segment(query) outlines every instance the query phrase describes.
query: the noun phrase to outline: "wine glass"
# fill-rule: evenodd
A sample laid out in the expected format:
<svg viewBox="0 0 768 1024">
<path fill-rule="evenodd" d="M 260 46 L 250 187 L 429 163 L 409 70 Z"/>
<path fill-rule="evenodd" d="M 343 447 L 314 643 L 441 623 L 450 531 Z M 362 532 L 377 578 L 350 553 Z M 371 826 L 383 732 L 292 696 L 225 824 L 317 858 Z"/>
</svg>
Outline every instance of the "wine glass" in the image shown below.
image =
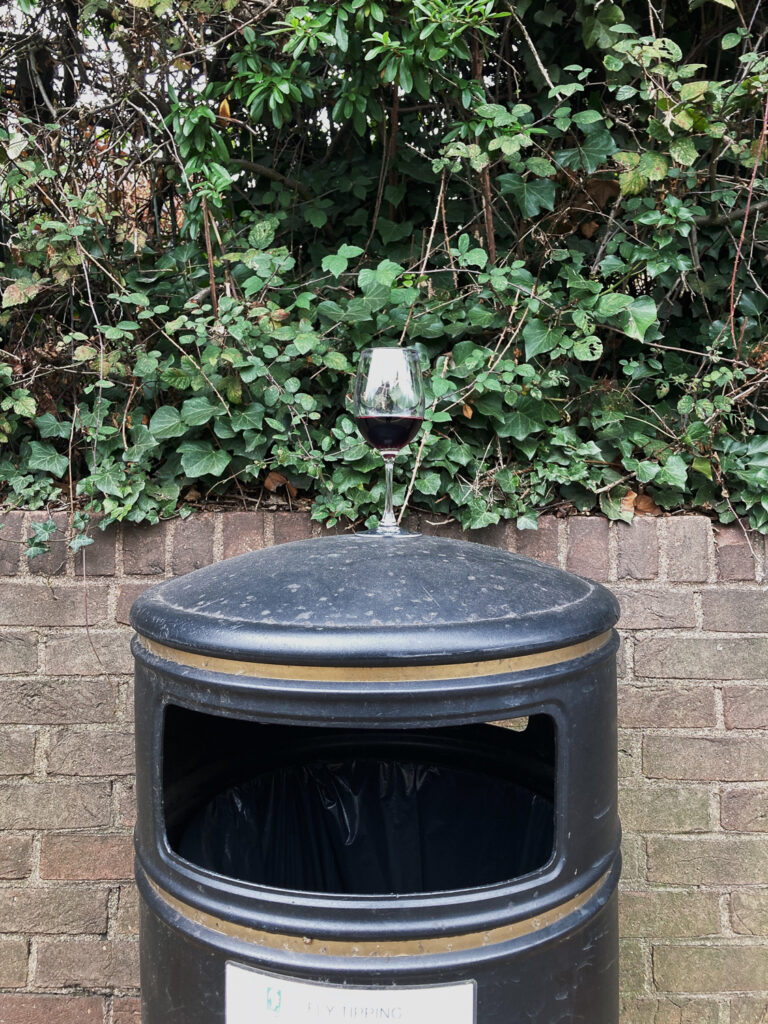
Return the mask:
<svg viewBox="0 0 768 1024">
<path fill-rule="evenodd" d="M 393 467 L 398 451 L 412 441 L 420 429 L 424 416 L 425 406 L 423 382 L 418 352 L 415 348 L 401 347 L 379 347 L 364 349 L 360 355 L 354 390 L 354 414 L 359 431 L 367 442 L 382 453 L 385 467 L 386 493 L 384 514 L 373 533 L 377 535 L 395 535 L 405 533 L 398 526 L 393 510 Z"/>
</svg>

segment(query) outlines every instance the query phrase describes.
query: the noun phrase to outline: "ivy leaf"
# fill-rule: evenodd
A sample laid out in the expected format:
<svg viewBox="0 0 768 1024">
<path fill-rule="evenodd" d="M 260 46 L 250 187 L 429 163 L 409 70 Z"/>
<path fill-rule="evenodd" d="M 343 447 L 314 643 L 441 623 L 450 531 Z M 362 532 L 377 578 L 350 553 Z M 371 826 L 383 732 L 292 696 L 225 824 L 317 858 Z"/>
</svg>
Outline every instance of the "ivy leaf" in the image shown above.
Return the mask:
<svg viewBox="0 0 768 1024">
<path fill-rule="evenodd" d="M 526 359 L 530 360 L 537 355 L 551 351 L 558 346 L 564 337 L 564 331 L 560 329 L 550 329 L 542 320 L 532 320 L 527 323 L 523 329 L 523 336 L 525 343 Z"/>
<path fill-rule="evenodd" d="M 125 494 L 126 476 L 125 468 L 109 460 L 104 462 L 91 473 L 91 478 L 96 486 L 105 494 L 121 497 Z"/>
<path fill-rule="evenodd" d="M 83 548 L 89 546 L 94 543 L 94 539 L 82 533 L 77 533 L 69 543 L 68 546 L 72 551 L 76 553 Z"/>
<path fill-rule="evenodd" d="M 258 403 L 251 403 L 246 407 L 233 412 L 231 422 L 232 428 L 236 431 L 240 432 L 251 429 L 260 430 L 263 424 L 264 412 L 263 406 Z"/>
<path fill-rule="evenodd" d="M 498 424 L 496 428 L 496 432 L 499 437 L 512 437 L 520 442 L 536 431 L 542 429 L 542 425 L 518 410 L 512 410 L 505 417 L 502 423 Z"/>
<path fill-rule="evenodd" d="M 440 474 L 436 472 L 428 472 L 417 475 L 415 486 L 416 490 L 425 495 L 436 495 L 441 491 L 442 487 Z"/>
<path fill-rule="evenodd" d="M 46 413 L 34 420 L 35 424 L 41 437 L 48 438 L 52 437 L 57 438 L 69 438 L 71 430 L 71 423 L 59 420 L 51 413 Z"/>
<path fill-rule="evenodd" d="M 601 295 L 595 312 L 600 316 L 605 317 L 615 316 L 632 305 L 633 299 L 629 296 L 613 292 L 609 292 Z"/>
<path fill-rule="evenodd" d="M 528 218 L 538 216 L 544 208 L 549 211 L 554 210 L 555 185 L 553 181 L 538 178 L 530 180 L 525 180 L 518 174 L 509 173 L 499 176 L 498 183 L 502 194 L 511 194 L 518 206 L 523 217 Z"/>
<path fill-rule="evenodd" d="M 658 486 L 669 486 L 679 490 L 684 490 L 687 483 L 687 466 L 684 459 L 679 455 L 670 455 L 653 482 Z"/>
<path fill-rule="evenodd" d="M 28 468 L 47 472 L 56 478 L 62 477 L 67 470 L 69 463 L 67 456 L 58 453 L 52 444 L 35 441 L 29 441 L 29 454 L 26 461 Z"/>
<path fill-rule="evenodd" d="M 231 454 L 220 449 L 215 449 L 210 442 L 203 440 L 185 441 L 178 449 L 182 453 L 181 464 L 187 476 L 194 479 L 207 475 L 221 476 L 231 461 Z"/>
<path fill-rule="evenodd" d="M 709 459 L 702 457 L 695 457 L 692 464 L 694 471 L 700 473 L 710 480 L 713 479 L 712 465 Z"/>
<path fill-rule="evenodd" d="M 343 256 L 339 254 L 333 254 L 323 257 L 321 265 L 323 270 L 332 274 L 337 279 L 347 270 L 348 264 L 348 260 Z"/>
<path fill-rule="evenodd" d="M 185 424 L 192 426 L 204 425 L 218 412 L 222 411 L 222 407 L 220 403 L 212 403 L 204 396 L 189 399 L 184 402 L 181 409 L 181 417 Z"/>
<path fill-rule="evenodd" d="M 187 432 L 187 426 L 182 420 L 180 412 L 177 408 L 169 406 L 161 406 L 152 416 L 149 423 L 149 430 L 153 437 L 160 439 L 167 439 L 181 436 Z"/>
<path fill-rule="evenodd" d="M 642 342 L 648 329 L 657 322 L 657 311 L 655 301 L 648 295 L 636 298 L 623 315 L 622 329 L 631 337 Z"/>
</svg>

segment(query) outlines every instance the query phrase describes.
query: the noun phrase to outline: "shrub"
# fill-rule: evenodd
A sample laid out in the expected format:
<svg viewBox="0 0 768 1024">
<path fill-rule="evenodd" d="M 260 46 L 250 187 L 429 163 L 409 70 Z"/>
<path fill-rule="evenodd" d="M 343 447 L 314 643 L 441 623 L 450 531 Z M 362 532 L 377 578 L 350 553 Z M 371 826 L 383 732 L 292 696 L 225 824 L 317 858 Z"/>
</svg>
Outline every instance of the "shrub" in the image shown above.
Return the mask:
<svg viewBox="0 0 768 1024">
<path fill-rule="evenodd" d="M 399 500 L 479 528 L 507 517 L 532 528 L 540 510 L 561 506 L 629 520 L 636 510 L 694 508 L 768 532 L 764 256 L 766 249 L 768 70 L 761 13 L 726 0 L 670 0 L 662 17 L 647 3 L 506 4 L 492 0 L 312 0 L 302 6 L 186 0 L 85 5 L 77 22 L 23 0 L 15 24 L 34 18 L 36 29 L 16 66 L 14 104 L 0 132 L 2 175 L 0 478 L 5 504 L 36 508 L 65 503 L 80 515 L 139 521 L 186 511 L 189 501 L 280 486 L 312 500 L 316 519 L 369 518 L 381 505 L 384 473 L 353 427 L 348 400 L 357 351 L 370 344 L 416 344 L 429 373 L 430 405 L 423 434 L 397 462 Z"/>
</svg>

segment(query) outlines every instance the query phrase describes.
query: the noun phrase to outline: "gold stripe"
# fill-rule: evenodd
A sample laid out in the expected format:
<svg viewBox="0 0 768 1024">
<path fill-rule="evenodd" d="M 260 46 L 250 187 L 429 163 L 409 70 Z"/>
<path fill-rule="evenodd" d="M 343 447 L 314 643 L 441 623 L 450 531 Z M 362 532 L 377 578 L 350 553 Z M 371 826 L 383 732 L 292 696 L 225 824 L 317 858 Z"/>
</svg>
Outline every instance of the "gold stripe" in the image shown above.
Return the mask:
<svg viewBox="0 0 768 1024">
<path fill-rule="evenodd" d="M 167 661 L 191 667 L 225 674 L 277 680 L 351 682 L 393 682 L 415 680 L 441 680 L 471 678 L 500 674 L 516 673 L 536 668 L 551 666 L 588 654 L 607 644 L 611 637 L 610 630 L 588 640 L 556 649 L 533 654 L 493 660 L 437 665 L 407 665 L 383 667 L 325 666 L 302 666 L 253 662 L 201 655 L 180 650 L 141 636 L 138 641 L 149 651 Z"/>
<path fill-rule="evenodd" d="M 197 909 L 167 893 L 149 878 L 148 882 L 157 896 L 169 907 L 191 922 L 223 935 L 248 942 L 254 945 L 294 953 L 355 957 L 393 957 L 413 955 L 447 953 L 486 947 L 534 933 L 562 920 L 585 905 L 604 884 L 608 876 L 608 870 L 599 880 L 582 893 L 548 911 L 504 926 L 470 934 L 384 941 L 366 941 L 340 940 L 273 933 L 227 921 Z"/>
</svg>

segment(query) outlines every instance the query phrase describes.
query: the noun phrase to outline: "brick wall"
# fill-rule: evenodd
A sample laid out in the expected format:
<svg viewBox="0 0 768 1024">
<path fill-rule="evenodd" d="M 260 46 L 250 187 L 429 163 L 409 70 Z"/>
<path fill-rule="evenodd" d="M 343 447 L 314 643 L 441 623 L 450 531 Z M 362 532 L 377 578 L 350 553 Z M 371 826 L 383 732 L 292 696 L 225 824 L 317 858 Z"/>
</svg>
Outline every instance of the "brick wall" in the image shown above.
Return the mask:
<svg viewBox="0 0 768 1024">
<path fill-rule="evenodd" d="M 719 529 L 701 517 L 678 517 L 611 525 L 599 518 L 544 519 L 538 532 L 518 533 L 508 525 L 481 531 L 472 538 L 524 553 L 606 582 L 617 592 L 623 606 L 620 699 L 621 808 L 625 834 L 621 911 L 623 1024 L 767 1024 L 768 1013 L 768 608 L 763 540 L 752 537 L 753 551 L 738 527 Z M 131 695 L 128 612 L 133 599 L 151 583 L 247 550 L 321 533 L 303 514 L 203 514 L 155 528 L 126 527 L 97 535 L 96 543 L 76 558 L 67 550 L 63 534 L 55 538 L 51 554 L 28 565 L 21 547 L 31 516 L 9 512 L 0 535 L 0 1024 L 139 1024 L 135 890 L 131 881 L 132 772 Z"/>
</svg>

